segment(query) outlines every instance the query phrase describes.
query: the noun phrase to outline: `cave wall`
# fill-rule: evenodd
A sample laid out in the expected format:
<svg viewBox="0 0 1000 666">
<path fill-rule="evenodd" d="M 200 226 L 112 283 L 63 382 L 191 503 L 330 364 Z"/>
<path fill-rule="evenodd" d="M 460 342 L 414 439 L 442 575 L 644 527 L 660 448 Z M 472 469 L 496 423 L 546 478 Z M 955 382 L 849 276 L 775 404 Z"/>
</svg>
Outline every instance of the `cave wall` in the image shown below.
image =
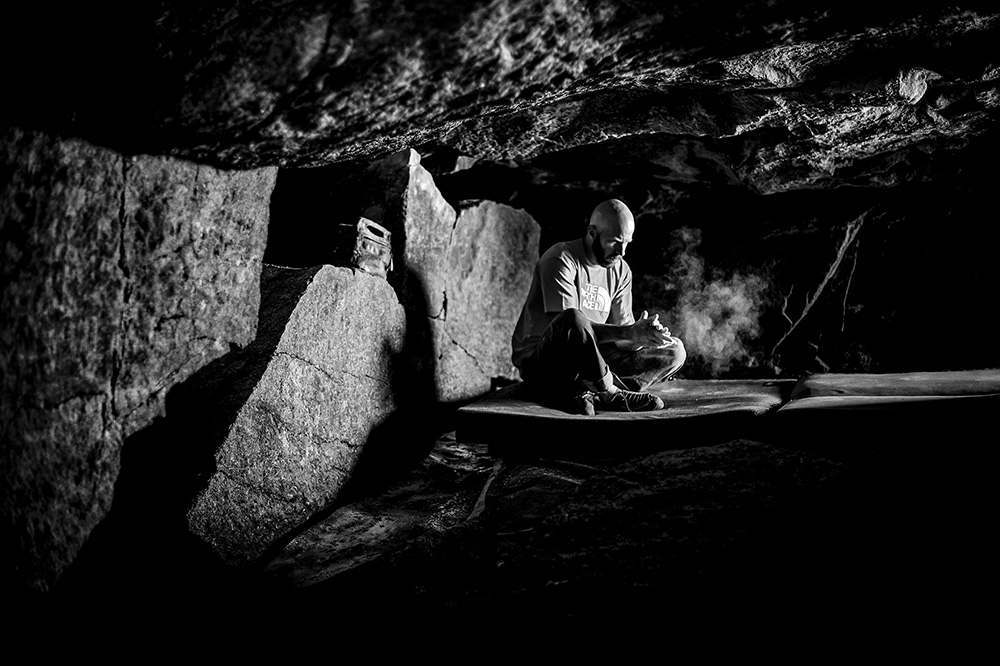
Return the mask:
<svg viewBox="0 0 1000 666">
<path fill-rule="evenodd" d="M 162 413 L 166 392 L 208 362 L 253 339 L 256 328 L 261 258 L 267 234 L 268 202 L 276 170 L 225 171 L 172 158 L 124 155 L 89 143 L 5 125 L 2 132 L 0 212 L 2 249 L 2 396 L 0 404 L 3 578 L 5 587 L 48 589 L 70 563 L 111 504 L 122 442 Z"/>
<path fill-rule="evenodd" d="M 108 509 L 122 440 L 144 434 L 170 391 L 204 369 L 203 381 L 255 338 L 258 278 L 269 212 L 272 262 L 305 270 L 327 263 L 331 223 L 365 214 L 393 229 L 397 262 L 388 282 L 406 318 L 405 368 L 425 405 L 462 402 L 515 375 L 508 362 L 509 325 L 538 249 L 581 234 L 592 206 L 608 196 L 625 200 L 640 221 L 629 259 L 637 278 L 636 306 L 660 310 L 692 351 L 684 376 L 796 376 L 805 372 L 955 369 L 1000 365 L 989 335 L 997 232 L 982 211 L 991 211 L 1000 88 L 996 48 L 1000 19 L 993 2 L 966 0 L 928 8 L 851 2 L 700 2 L 495 0 L 462 6 L 440 0 L 417 3 L 230 0 L 209 5 L 75 6 L 61 13 L 33 4 L 0 20 L 0 53 L 12 66 L 5 98 L 0 239 L 3 243 L 3 525 L 6 577 L 48 588 Z M 243 444 L 225 437 L 251 399 L 223 420 L 201 476 L 205 513 L 191 520 L 208 540 L 228 517 L 251 534 L 253 503 L 223 496 Z M 246 560 L 302 514 L 247 541 L 220 548 Z M 262 480 L 281 465 L 255 467 Z M 400 451 L 389 444 L 382 463 Z"/>
<path fill-rule="evenodd" d="M 485 198 L 523 209 L 541 224 L 540 247 L 582 235 L 593 206 L 612 196 L 626 202 L 638 218 L 635 240 L 625 255 L 635 275 L 635 307 L 655 311 L 685 341 L 690 356 L 681 376 L 691 378 L 799 376 L 814 372 L 888 372 L 958 370 L 1000 366 L 1000 355 L 993 346 L 976 342 L 991 329 L 989 304 L 996 284 L 992 256 L 1000 231 L 986 219 L 994 203 L 992 162 L 999 146 L 995 134 L 949 146 L 926 147 L 902 165 L 892 160 L 870 164 L 865 182 L 759 191 L 751 180 L 737 177 L 744 152 L 730 153 L 706 139 L 651 137 L 628 158 L 612 146 L 557 151 L 523 164 L 480 160 L 470 168 L 454 172 L 443 166 L 435 178 L 448 201 Z"/>
<path fill-rule="evenodd" d="M 187 506 L 189 528 L 229 565 L 250 567 L 278 538 L 330 506 L 351 479 L 365 446 L 375 451 L 373 466 L 413 456 L 433 424 L 403 426 L 404 420 L 426 421 L 436 405 L 481 396 L 498 381 L 516 378 L 508 343 L 538 248 L 538 226 L 525 212 L 493 202 L 474 202 L 458 211 L 444 200 L 413 150 L 370 164 L 351 179 L 310 190 L 315 206 L 280 209 L 269 254 L 305 268 L 270 266 L 260 285 L 276 170 L 225 171 L 172 158 L 123 155 L 112 150 L 10 126 L 5 142 L 4 251 L 12 260 L 5 265 L 4 310 L 16 314 L 5 322 L 3 445 L 6 478 L 7 585 L 47 590 L 57 582 L 112 506 L 123 441 L 157 449 L 134 457 L 177 456 L 169 466 L 172 482 L 148 465 L 144 473 L 157 480 L 173 507 Z M 359 213 L 386 223 L 395 233 L 398 269 L 387 280 L 327 264 L 337 249 L 336 223 Z M 292 225 L 287 216 L 315 212 Z"/>
</svg>

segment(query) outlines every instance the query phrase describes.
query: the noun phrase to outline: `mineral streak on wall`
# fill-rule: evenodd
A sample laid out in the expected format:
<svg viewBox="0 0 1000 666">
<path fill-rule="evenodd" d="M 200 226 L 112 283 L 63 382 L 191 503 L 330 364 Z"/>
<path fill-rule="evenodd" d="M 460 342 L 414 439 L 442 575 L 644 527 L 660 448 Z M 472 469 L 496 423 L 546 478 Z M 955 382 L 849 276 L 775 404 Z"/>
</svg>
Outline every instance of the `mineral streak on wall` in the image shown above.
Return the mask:
<svg viewBox="0 0 1000 666">
<path fill-rule="evenodd" d="M 209 361 L 253 339 L 256 325 L 261 261 L 267 233 L 268 203 L 277 170 L 224 171 L 170 158 L 125 155 L 89 144 L 5 125 L 0 128 L 0 277 L 0 501 L 2 586 L 17 591 L 46 591 L 56 582 L 111 505 L 122 440 L 147 425 L 161 411 L 166 392 Z"/>
</svg>

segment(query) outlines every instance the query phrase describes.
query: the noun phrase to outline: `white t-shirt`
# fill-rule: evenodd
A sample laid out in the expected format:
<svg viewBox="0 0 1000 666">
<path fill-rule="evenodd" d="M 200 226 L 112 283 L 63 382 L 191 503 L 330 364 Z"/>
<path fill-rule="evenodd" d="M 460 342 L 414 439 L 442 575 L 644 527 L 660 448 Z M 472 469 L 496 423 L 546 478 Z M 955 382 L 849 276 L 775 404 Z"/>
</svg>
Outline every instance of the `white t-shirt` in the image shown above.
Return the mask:
<svg viewBox="0 0 1000 666">
<path fill-rule="evenodd" d="M 550 321 L 550 316 L 571 308 L 580 309 L 592 322 L 625 325 L 634 323 L 632 308 L 632 273 L 624 258 L 607 268 L 588 261 L 583 239 L 557 243 L 544 253 L 536 263 L 528 295 L 512 337 L 512 363 L 520 369 L 522 358 L 534 348 Z"/>
</svg>

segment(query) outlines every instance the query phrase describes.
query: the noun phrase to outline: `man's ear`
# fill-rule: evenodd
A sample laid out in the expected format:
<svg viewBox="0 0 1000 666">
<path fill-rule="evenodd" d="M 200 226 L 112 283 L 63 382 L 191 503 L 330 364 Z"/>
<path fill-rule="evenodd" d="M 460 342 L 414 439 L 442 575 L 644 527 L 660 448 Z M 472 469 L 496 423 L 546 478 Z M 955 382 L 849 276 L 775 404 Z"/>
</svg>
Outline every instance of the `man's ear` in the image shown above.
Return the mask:
<svg viewBox="0 0 1000 666">
<path fill-rule="evenodd" d="M 587 229 L 587 235 L 591 237 L 592 238 L 596 238 L 597 230 L 595 226 L 593 225 L 589 225 Z"/>
</svg>

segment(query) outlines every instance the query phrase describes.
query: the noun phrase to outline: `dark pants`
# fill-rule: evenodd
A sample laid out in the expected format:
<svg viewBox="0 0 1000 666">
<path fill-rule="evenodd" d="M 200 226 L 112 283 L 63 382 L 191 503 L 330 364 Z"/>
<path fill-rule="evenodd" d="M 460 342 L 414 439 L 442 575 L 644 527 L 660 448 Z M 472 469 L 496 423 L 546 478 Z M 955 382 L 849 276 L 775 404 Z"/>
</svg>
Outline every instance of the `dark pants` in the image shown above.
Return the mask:
<svg viewBox="0 0 1000 666">
<path fill-rule="evenodd" d="M 681 341 L 675 337 L 672 345 L 662 348 L 622 349 L 614 342 L 598 344 L 591 321 L 580 310 L 569 309 L 556 316 L 543 334 L 534 351 L 524 358 L 520 371 L 525 384 L 536 393 L 550 395 L 555 398 L 582 394 L 587 390 L 601 392 L 609 389 L 613 386 L 641 391 L 672 376 L 682 367 L 686 359 L 686 352 Z"/>
</svg>

